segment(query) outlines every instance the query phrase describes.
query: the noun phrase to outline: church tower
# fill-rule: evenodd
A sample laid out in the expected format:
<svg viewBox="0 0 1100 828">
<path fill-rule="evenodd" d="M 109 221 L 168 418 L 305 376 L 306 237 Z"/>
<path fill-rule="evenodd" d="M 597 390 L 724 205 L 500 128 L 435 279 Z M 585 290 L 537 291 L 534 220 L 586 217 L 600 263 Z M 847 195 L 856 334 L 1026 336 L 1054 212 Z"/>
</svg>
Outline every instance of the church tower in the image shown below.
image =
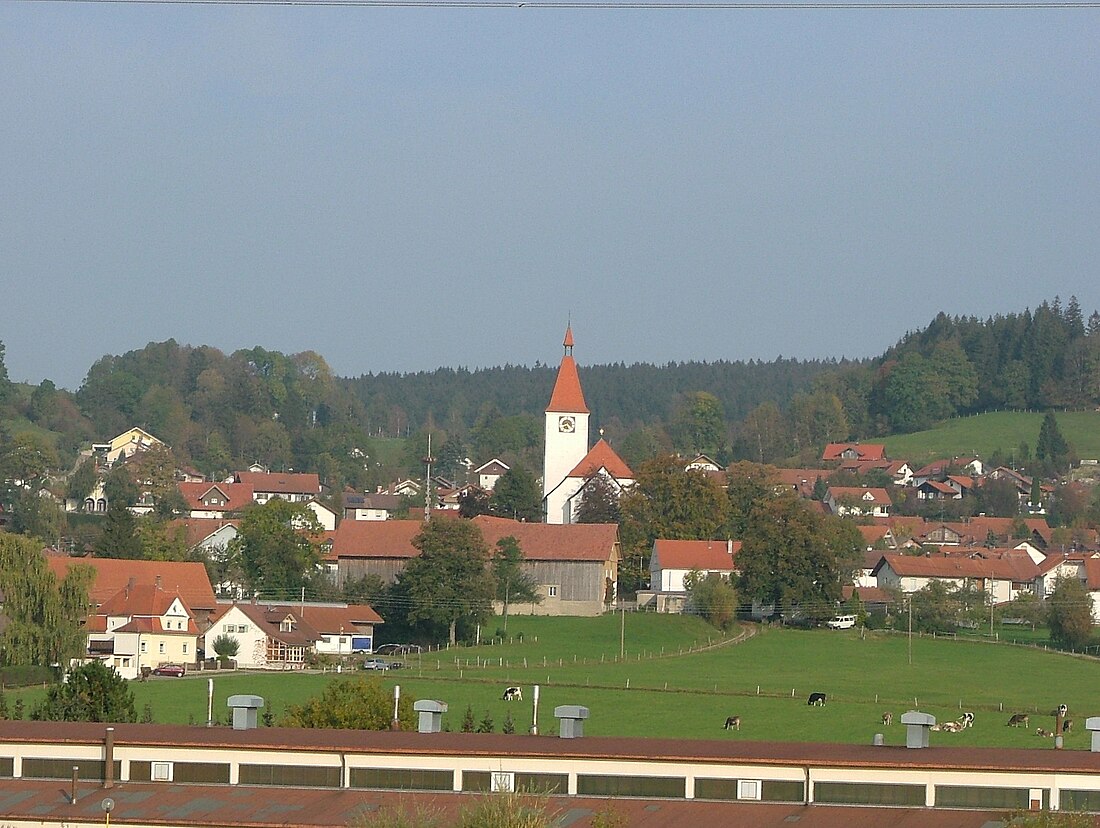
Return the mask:
<svg viewBox="0 0 1100 828">
<path fill-rule="evenodd" d="M 565 350 L 550 401 L 545 413 L 543 488 L 547 523 L 561 524 L 571 522 L 564 512 L 567 498 L 573 493 L 562 491 L 564 482 L 570 473 L 589 453 L 589 411 L 586 405 L 573 355 L 573 339 L 571 327 L 567 327 L 563 344 Z"/>
</svg>

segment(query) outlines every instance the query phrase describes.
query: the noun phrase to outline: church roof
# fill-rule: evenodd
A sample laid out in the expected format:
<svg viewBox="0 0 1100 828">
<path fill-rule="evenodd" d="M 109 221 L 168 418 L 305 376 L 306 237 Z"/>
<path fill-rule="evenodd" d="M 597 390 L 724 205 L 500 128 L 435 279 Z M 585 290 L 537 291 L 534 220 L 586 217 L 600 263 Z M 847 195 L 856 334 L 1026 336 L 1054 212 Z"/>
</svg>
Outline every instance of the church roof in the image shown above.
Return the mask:
<svg viewBox="0 0 1100 828">
<path fill-rule="evenodd" d="M 549 405 L 545 411 L 549 412 L 582 413 L 589 413 L 584 398 L 575 361 L 571 355 L 566 355 L 562 359 Z"/>
<path fill-rule="evenodd" d="M 550 402 L 546 410 L 548 412 L 577 413 L 589 413 L 583 394 L 575 361 L 572 355 L 573 339 L 571 326 L 567 328 L 563 344 L 565 352 L 560 365 Z"/>
<path fill-rule="evenodd" d="M 633 480 L 634 476 L 632 471 L 602 437 L 569 474 L 568 477 L 580 477 L 587 478 L 603 467 L 615 480 Z"/>
</svg>

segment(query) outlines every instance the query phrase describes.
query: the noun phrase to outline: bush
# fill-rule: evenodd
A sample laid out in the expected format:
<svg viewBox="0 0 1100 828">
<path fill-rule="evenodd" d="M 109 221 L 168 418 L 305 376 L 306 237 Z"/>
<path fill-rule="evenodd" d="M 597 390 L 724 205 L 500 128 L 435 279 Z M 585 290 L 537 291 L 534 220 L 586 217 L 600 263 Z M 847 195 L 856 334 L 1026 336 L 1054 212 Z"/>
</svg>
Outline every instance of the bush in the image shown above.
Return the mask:
<svg viewBox="0 0 1100 828">
<path fill-rule="evenodd" d="M 54 683 L 57 679 L 57 672 L 55 668 L 39 665 L 19 665 L 0 668 L 0 685 L 7 687 L 21 687 Z"/>
</svg>

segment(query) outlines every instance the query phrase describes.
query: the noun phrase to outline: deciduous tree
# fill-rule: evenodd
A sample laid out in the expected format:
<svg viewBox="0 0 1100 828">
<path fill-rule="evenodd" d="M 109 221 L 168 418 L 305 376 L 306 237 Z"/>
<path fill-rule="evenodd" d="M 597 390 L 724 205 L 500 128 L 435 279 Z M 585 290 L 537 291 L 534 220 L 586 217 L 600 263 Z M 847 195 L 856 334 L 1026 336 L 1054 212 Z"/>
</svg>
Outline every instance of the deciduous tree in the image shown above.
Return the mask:
<svg viewBox="0 0 1100 828">
<path fill-rule="evenodd" d="M 718 629 L 727 630 L 734 623 L 737 607 L 737 596 L 734 588 L 726 577 L 715 573 L 702 573 L 694 570 L 685 577 L 685 587 L 687 591 L 687 604 L 690 611 L 696 613 Z"/>
<path fill-rule="evenodd" d="M 285 598 L 299 593 L 303 587 L 310 591 L 320 558 L 319 543 L 321 528 L 312 511 L 302 504 L 289 502 L 280 498 L 274 498 L 262 505 L 251 505 L 244 511 L 238 527 L 238 535 L 229 544 L 230 557 L 238 559 L 246 585 L 249 589 L 268 595 Z"/>
<path fill-rule="evenodd" d="M 519 543 L 514 536 L 506 536 L 497 542 L 491 562 L 491 568 L 495 589 L 495 599 L 502 602 L 504 630 L 507 630 L 509 605 L 514 602 L 523 603 L 536 603 L 541 601 L 542 597 L 538 590 L 536 580 L 523 571 L 523 554 Z"/>
<path fill-rule="evenodd" d="M 490 509 L 493 514 L 530 522 L 538 521 L 541 517 L 542 509 L 542 495 L 538 484 L 533 475 L 521 466 L 516 465 L 504 473 L 495 483 L 489 502 Z"/>
<path fill-rule="evenodd" d="M 1055 581 L 1054 588 L 1047 600 L 1047 621 L 1050 631 L 1051 641 L 1062 648 L 1081 649 L 1087 645 L 1092 635 L 1093 628 L 1092 603 L 1089 594 L 1081 582 L 1076 577 L 1064 576 Z"/>
<path fill-rule="evenodd" d="M 437 518 L 426 523 L 411 543 L 421 553 L 410 560 L 396 581 L 399 591 L 408 603 L 408 621 L 414 625 L 425 623 L 445 627 L 451 644 L 456 644 L 458 621 L 481 622 L 490 616 L 493 592 L 492 580 L 488 572 L 488 550 L 478 527 L 467 520 Z"/>
</svg>

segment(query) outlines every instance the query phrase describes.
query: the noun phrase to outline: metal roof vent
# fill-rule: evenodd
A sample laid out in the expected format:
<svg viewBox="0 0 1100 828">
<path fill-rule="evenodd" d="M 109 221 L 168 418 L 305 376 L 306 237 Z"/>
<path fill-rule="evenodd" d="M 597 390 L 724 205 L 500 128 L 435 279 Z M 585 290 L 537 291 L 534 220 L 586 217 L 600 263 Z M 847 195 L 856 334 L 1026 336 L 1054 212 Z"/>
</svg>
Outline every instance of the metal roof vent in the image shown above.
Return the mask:
<svg viewBox="0 0 1100 828">
<path fill-rule="evenodd" d="M 1091 717 L 1086 719 L 1085 726 L 1091 733 L 1091 752 L 1100 752 L 1100 717 Z"/>
<path fill-rule="evenodd" d="M 418 733 L 438 733 L 441 729 L 441 714 L 448 711 L 448 705 L 444 702 L 428 699 L 415 701 L 412 709 L 419 714 L 418 723 Z"/>
<path fill-rule="evenodd" d="M 227 706 L 233 710 L 233 730 L 239 730 L 257 729 L 257 711 L 264 706 L 264 699 L 258 696 L 241 694 L 230 696 L 227 701 Z"/>
<path fill-rule="evenodd" d="M 571 705 L 562 705 L 554 708 L 554 716 L 559 719 L 559 738 L 579 738 L 583 736 L 583 721 L 589 717 L 589 709 L 583 706 Z"/>
<path fill-rule="evenodd" d="M 906 748 L 929 748 L 929 736 L 930 728 L 936 724 L 936 720 L 934 716 L 916 711 L 908 711 L 901 716 L 901 723 L 906 726 Z"/>
</svg>

